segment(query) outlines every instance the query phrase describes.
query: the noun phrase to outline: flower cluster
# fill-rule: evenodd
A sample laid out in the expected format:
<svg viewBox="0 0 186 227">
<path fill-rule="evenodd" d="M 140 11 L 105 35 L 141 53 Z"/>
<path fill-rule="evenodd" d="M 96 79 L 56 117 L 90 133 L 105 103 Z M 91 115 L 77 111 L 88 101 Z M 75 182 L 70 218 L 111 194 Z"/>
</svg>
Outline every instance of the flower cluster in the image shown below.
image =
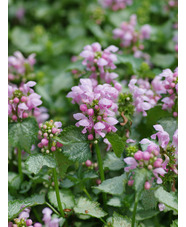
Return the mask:
<svg viewBox="0 0 186 227">
<path fill-rule="evenodd" d="M 118 48 L 112 45 L 108 47 L 102 51 L 101 46 L 99 43 L 93 43 L 92 45 L 88 45 L 84 47 L 84 49 L 80 54 L 80 56 L 84 58 L 82 64 L 86 66 L 86 70 L 91 72 L 90 78 L 96 79 L 100 79 L 104 82 L 109 83 L 113 82 L 119 88 L 117 89 L 121 89 L 121 85 L 114 80 L 118 77 L 118 74 L 110 71 L 116 68 L 116 67 L 114 63 L 117 59 L 116 55 L 112 53 L 117 52 Z"/>
<path fill-rule="evenodd" d="M 134 181 L 133 178 L 133 174 L 134 174 L 133 170 L 137 168 L 143 168 L 147 169 L 152 172 L 151 178 L 146 181 L 144 185 L 145 189 L 149 189 L 152 185 L 155 178 L 157 184 L 161 184 L 162 180 L 160 176 L 165 177 L 163 176 L 169 172 L 167 171 L 172 171 L 177 174 L 176 161 L 176 156 L 178 139 L 178 135 L 177 130 L 175 132 L 173 137 L 172 148 L 174 151 L 174 164 L 172 165 L 168 164 L 170 160 L 173 157 L 169 157 L 168 155 L 172 156 L 172 154 L 166 153 L 168 154 L 164 154 L 167 152 L 161 152 L 166 150 L 170 141 L 169 134 L 165 131 L 161 125 L 154 125 L 154 127 L 157 132 L 150 137 L 155 140 L 157 136 L 159 145 L 154 142 L 147 139 L 146 138 L 140 141 L 140 144 L 147 144 L 147 147 L 145 151 L 138 150 L 137 152 L 129 154 L 134 157 L 128 157 L 124 159 L 124 161 L 128 166 L 123 169 L 127 172 L 131 171 L 132 169 L 132 174 L 128 183 L 129 186 L 132 186 Z M 163 154 L 165 158 L 165 160 L 163 160 L 163 159 Z"/>
<path fill-rule="evenodd" d="M 135 107 L 135 111 L 138 112 L 142 112 L 143 114 L 143 116 L 147 116 L 146 110 L 148 110 L 155 106 L 158 100 L 159 100 L 159 96 L 157 95 L 152 91 L 150 83 L 149 84 L 148 80 L 138 79 L 131 79 L 129 84 L 128 86 L 133 96 L 133 103 Z"/>
<path fill-rule="evenodd" d="M 24 57 L 21 52 L 17 51 L 14 54 L 14 56 L 10 56 L 8 59 L 8 77 L 9 81 L 17 81 L 26 82 L 28 79 L 29 76 L 29 80 L 30 79 L 34 77 L 33 71 L 33 67 L 36 62 L 35 58 L 35 54 L 32 54 L 27 57 L 29 58 L 24 58 Z"/>
<path fill-rule="evenodd" d="M 46 153 L 48 154 L 57 150 L 59 150 L 61 151 L 62 144 L 58 142 L 52 137 L 57 136 L 58 136 L 62 130 L 63 129 L 59 129 L 62 127 L 62 123 L 60 122 L 53 122 L 53 120 L 49 120 L 51 121 L 47 121 L 44 123 L 40 123 L 39 126 L 40 129 L 38 133 L 39 137 L 39 138 L 41 142 L 38 143 L 38 147 L 41 148 L 41 152 Z"/>
<path fill-rule="evenodd" d="M 173 116 L 176 117 L 177 117 L 177 107 L 175 104 L 178 97 L 178 68 L 176 68 L 174 72 L 174 73 L 169 69 L 167 69 L 163 70 L 163 72 L 154 78 L 152 82 L 152 87 L 157 94 L 160 95 L 161 99 L 162 104 L 163 102 L 162 109 L 170 111 L 174 110 L 173 111 Z"/>
<path fill-rule="evenodd" d="M 9 222 L 8 225 L 8 227 L 42 227 L 42 224 L 37 222 L 38 223 L 33 224 L 33 222 L 30 218 L 29 220 L 30 213 L 30 209 L 28 208 L 26 208 L 20 213 L 18 218 L 14 219 L 14 224 L 13 222 Z M 43 215 L 43 219 L 42 220 L 44 221 L 45 227 L 59 227 L 60 218 L 53 218 L 52 220 L 51 213 L 52 215 L 52 210 L 49 208 L 47 207 L 42 210 Z"/>
<path fill-rule="evenodd" d="M 162 109 L 165 110 L 172 111 L 174 117 L 178 117 L 178 108 L 177 104 L 178 96 L 178 68 L 176 68 L 174 72 L 174 73 L 169 69 L 165 69 L 162 73 L 158 75 L 153 79 L 151 83 L 148 82 L 148 80 L 138 79 L 138 80 L 134 78 L 131 79 L 128 86 L 132 94 L 134 102 L 135 110 L 137 112 L 142 112 L 143 116 L 147 116 L 146 110 L 153 108 L 159 101 L 162 105 Z"/>
<path fill-rule="evenodd" d="M 100 0 L 101 5 L 105 8 L 109 8 L 113 10 L 114 11 L 116 11 L 126 8 L 127 5 L 131 5 L 133 1 L 131 0 Z"/>
<path fill-rule="evenodd" d="M 106 133 L 113 131 L 114 133 L 117 130 L 115 126 L 118 122 L 115 118 L 115 114 L 117 111 L 118 107 L 116 103 L 117 98 L 119 93 L 117 89 L 109 84 L 97 85 L 97 81 L 93 79 L 80 79 L 80 85 L 72 87 L 72 91 L 68 93 L 67 97 L 72 99 L 72 103 L 77 103 L 80 107 L 81 113 L 77 113 L 73 115 L 76 120 L 79 120 L 76 124 L 77 127 L 81 126 L 85 127 L 84 128 L 81 133 L 89 133 L 88 138 L 89 140 L 93 140 L 95 136 L 95 138 L 101 137 L 105 137 Z"/>
<path fill-rule="evenodd" d="M 15 121 L 26 118 L 34 112 L 39 110 L 37 107 L 42 104 L 42 101 L 40 100 L 41 96 L 34 92 L 35 91 L 31 88 L 37 83 L 33 81 L 30 81 L 25 84 L 23 84 L 18 88 L 14 85 L 11 86 L 10 84 L 8 87 L 8 116 L 14 121 Z"/>
<path fill-rule="evenodd" d="M 133 52 L 135 57 L 137 58 L 144 57 L 142 58 L 147 58 L 147 54 L 145 54 L 141 51 L 144 49 L 143 41 L 146 40 L 148 40 L 150 37 L 151 29 L 150 25 L 147 24 L 142 26 L 140 30 L 138 31 L 136 28 L 137 22 L 137 18 L 135 14 L 133 14 L 132 16 L 131 14 L 130 21 L 128 22 L 122 22 L 122 25 L 121 23 L 120 28 L 117 28 L 113 30 L 113 34 L 115 39 L 120 39 L 121 42 L 120 43 L 121 47 L 127 48 L 129 51 Z"/>
<path fill-rule="evenodd" d="M 39 223 L 35 223 L 33 226 L 33 222 L 30 218 L 29 220 L 30 212 L 30 208 L 26 208 L 20 213 L 18 218 L 14 219 L 14 224 L 13 222 L 9 222 L 8 225 L 8 227 L 41 227 L 43 226 Z"/>
</svg>

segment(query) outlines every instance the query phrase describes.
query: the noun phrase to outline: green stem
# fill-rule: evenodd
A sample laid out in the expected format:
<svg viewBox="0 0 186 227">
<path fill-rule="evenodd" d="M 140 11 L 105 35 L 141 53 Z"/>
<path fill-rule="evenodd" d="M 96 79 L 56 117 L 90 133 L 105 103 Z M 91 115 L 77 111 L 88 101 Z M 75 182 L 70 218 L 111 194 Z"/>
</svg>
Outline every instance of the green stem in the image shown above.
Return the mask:
<svg viewBox="0 0 186 227">
<path fill-rule="evenodd" d="M 89 199 L 92 201 L 92 199 L 90 195 L 86 189 L 85 187 L 83 190 Z"/>
<path fill-rule="evenodd" d="M 135 197 L 135 201 L 133 213 L 132 220 L 132 227 L 135 227 L 136 225 L 136 221 L 135 223 L 136 220 L 135 215 L 136 217 L 137 206 L 141 195 L 142 191 L 138 193 L 136 193 Z"/>
<path fill-rule="evenodd" d="M 46 205 L 53 210 L 56 214 L 60 216 L 60 215 L 56 209 L 50 204 L 47 202 L 45 202 Z"/>
<path fill-rule="evenodd" d="M 18 153 L 18 171 L 22 182 L 23 178 L 22 167 L 21 163 L 22 165 L 21 156 L 21 151 L 18 147 L 17 149 Z"/>
<path fill-rule="evenodd" d="M 104 173 L 102 160 L 101 155 L 100 149 L 98 143 L 95 143 L 95 147 L 97 156 L 98 163 L 100 176 L 101 180 L 102 183 L 105 179 Z M 106 210 L 106 205 L 107 197 L 105 193 L 102 193 L 103 197 L 104 210 L 105 208 Z"/>
<path fill-rule="evenodd" d="M 53 173 L 55 188 L 56 196 L 59 209 L 60 212 L 62 217 L 64 218 L 65 217 L 61 202 L 60 198 L 59 189 L 57 177 L 57 173 L 55 168 L 53 168 Z"/>
</svg>

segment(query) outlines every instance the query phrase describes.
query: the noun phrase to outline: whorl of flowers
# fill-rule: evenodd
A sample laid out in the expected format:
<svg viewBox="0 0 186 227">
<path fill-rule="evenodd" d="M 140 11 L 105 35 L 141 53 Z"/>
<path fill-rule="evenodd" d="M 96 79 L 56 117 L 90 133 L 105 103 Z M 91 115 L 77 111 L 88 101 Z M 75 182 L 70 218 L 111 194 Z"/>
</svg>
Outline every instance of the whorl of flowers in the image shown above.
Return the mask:
<svg viewBox="0 0 186 227">
<path fill-rule="evenodd" d="M 33 224 L 33 222 L 30 218 L 29 220 L 30 213 L 30 209 L 28 208 L 26 208 L 20 213 L 18 218 L 14 219 L 14 224 L 13 222 L 9 222 L 8 225 L 8 227 L 40 227 L 44 226 L 42 224 L 37 222 L 38 223 Z M 42 220 L 44 221 L 45 227 L 59 227 L 60 218 L 53 218 L 52 220 L 51 213 L 52 215 L 52 210 L 49 208 L 47 207 L 42 210 L 43 215 L 43 219 Z"/>
<path fill-rule="evenodd" d="M 35 54 L 32 54 L 27 57 L 29 58 L 24 58 L 24 57 L 21 52 L 17 51 L 15 53 L 14 51 L 14 56 L 9 56 L 8 59 L 8 77 L 9 81 L 17 81 L 21 80 L 22 82 L 26 82 L 28 74 L 29 75 L 33 76 L 33 67 L 36 62 L 35 58 Z"/>
<path fill-rule="evenodd" d="M 162 109 L 164 110 L 168 110 L 169 112 L 173 111 L 173 116 L 176 117 L 178 116 L 177 110 L 178 88 L 178 68 L 176 68 L 174 72 L 174 73 L 169 69 L 165 69 L 162 73 L 158 75 L 153 79 L 151 83 L 148 82 L 148 80 L 138 79 L 132 78 L 129 83 L 129 88 L 133 96 L 134 104 L 136 113 L 137 112 L 142 112 L 144 116 L 148 116 L 147 115 L 146 111 L 152 108 L 159 102 L 162 104 Z"/>
<path fill-rule="evenodd" d="M 148 80 L 138 79 L 131 79 L 128 86 L 133 96 L 133 103 L 135 107 L 135 111 L 138 112 L 142 112 L 143 114 L 143 116 L 147 116 L 146 110 L 148 110 L 155 106 L 159 98 L 159 96 L 158 96 L 152 91 L 150 83 L 149 84 Z"/>
<path fill-rule="evenodd" d="M 140 144 L 146 144 L 148 145 L 145 151 L 138 150 L 137 152 L 129 154 L 132 156 L 124 159 L 124 161 L 128 166 L 123 169 L 127 172 L 131 171 L 132 173 L 128 182 L 128 186 L 132 186 L 134 181 L 133 178 L 133 174 L 134 174 L 133 170 L 139 168 L 144 168 L 150 171 L 151 171 L 151 177 L 146 181 L 144 185 L 145 189 L 149 189 L 152 185 L 155 178 L 157 184 L 161 184 L 162 180 L 160 176 L 164 177 L 164 175 L 170 171 L 170 170 L 177 174 L 177 170 L 176 165 L 177 165 L 176 158 L 177 150 L 178 136 L 177 129 L 175 132 L 173 137 L 172 148 L 174 151 L 174 165 L 169 166 L 169 169 L 167 166 L 169 163 L 170 159 L 168 155 L 168 153 L 163 155 L 162 149 L 165 152 L 167 148 L 168 150 L 168 145 L 170 141 L 170 139 L 169 134 L 165 131 L 164 130 L 162 126 L 157 124 L 158 125 L 154 125 L 154 127 L 157 132 L 150 137 L 155 140 L 157 136 L 158 140 L 158 144 L 145 138 L 140 141 Z M 165 156 L 165 161 L 164 159 Z"/>
<path fill-rule="evenodd" d="M 121 23 L 120 28 L 117 28 L 113 30 L 113 34 L 115 39 L 120 39 L 120 43 L 121 47 L 127 48 L 129 51 L 133 52 L 135 57 L 137 58 L 146 56 L 142 51 L 144 48 L 143 42 L 144 40 L 148 40 L 150 37 L 151 29 L 150 25 L 147 24 L 142 26 L 138 31 L 136 27 L 137 23 L 137 18 L 135 14 L 133 14 L 132 16 L 131 14 L 130 21 L 128 22 L 122 22 L 122 25 Z"/>
<path fill-rule="evenodd" d="M 117 98 L 119 93 L 117 89 L 113 87 L 109 84 L 97 85 L 97 81 L 93 79 L 80 79 L 80 85 L 72 87 L 72 91 L 68 93 L 67 97 L 72 99 L 72 103 L 77 103 L 80 107 L 81 113 L 77 113 L 73 115 L 76 120 L 79 120 L 76 124 L 77 127 L 82 126 L 84 127 L 82 133 L 89 133 L 88 138 L 89 140 L 93 140 L 95 136 L 97 138 L 100 136 L 105 138 L 106 133 L 113 131 L 114 133 L 117 130 L 115 126 L 118 122 L 115 117 L 115 113 L 117 112 L 118 107 L 116 103 Z"/>
<path fill-rule="evenodd" d="M 133 1 L 131 0 L 101 0 L 99 1 L 104 8 L 109 8 L 113 10 L 114 11 L 120 10 L 126 8 L 127 5 L 131 5 Z"/>
<path fill-rule="evenodd" d="M 53 120 L 52 120 L 41 123 L 40 122 L 39 127 L 40 129 L 38 133 L 40 141 L 38 144 L 38 147 L 41 148 L 41 152 L 49 154 L 50 153 L 54 152 L 58 150 L 61 151 L 62 144 L 58 142 L 52 137 L 57 136 L 58 136 L 62 130 L 61 127 L 62 127 L 62 123 L 60 122 L 53 122 Z"/>
<path fill-rule="evenodd" d="M 8 88 L 8 116 L 14 121 L 15 121 L 26 118 L 30 115 L 35 111 L 39 111 L 37 107 L 42 104 L 42 101 L 40 100 L 41 96 L 34 92 L 35 91 L 31 88 L 34 87 L 36 84 L 36 82 L 32 81 L 30 81 L 25 84 L 23 84 L 18 88 L 17 86 L 13 85 L 9 85 Z"/>
<path fill-rule="evenodd" d="M 163 102 L 162 109 L 170 111 L 172 111 L 174 107 L 176 99 L 178 98 L 178 68 L 176 68 L 174 72 L 174 73 L 169 69 L 167 69 L 163 70 L 163 72 L 154 78 L 152 82 L 152 87 L 157 94 L 160 95 L 161 99 L 162 104 Z M 176 117 L 177 117 L 177 110 L 172 114 Z"/>
<path fill-rule="evenodd" d="M 115 81 L 115 78 L 119 77 L 118 76 L 118 74 L 110 71 L 116 68 L 116 65 L 113 63 L 117 60 L 117 56 L 113 53 L 117 51 L 119 49 L 113 45 L 112 45 L 108 47 L 102 51 L 101 46 L 99 43 L 93 43 L 92 45 L 88 45 L 84 47 L 84 49 L 80 54 L 80 56 L 84 58 L 82 64 L 86 66 L 86 70 L 91 72 L 90 78 L 97 79 L 107 83 L 109 83 L 113 82 L 116 86 L 117 89 L 121 89 L 121 85 Z"/>
</svg>

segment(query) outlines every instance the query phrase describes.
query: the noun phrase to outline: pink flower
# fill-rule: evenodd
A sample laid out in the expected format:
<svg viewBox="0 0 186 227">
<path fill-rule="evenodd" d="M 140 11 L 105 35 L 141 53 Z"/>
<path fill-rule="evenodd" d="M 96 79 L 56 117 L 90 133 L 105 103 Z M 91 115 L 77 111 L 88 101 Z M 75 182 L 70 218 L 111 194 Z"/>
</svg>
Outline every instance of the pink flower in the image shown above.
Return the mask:
<svg viewBox="0 0 186 227">
<path fill-rule="evenodd" d="M 153 170 L 153 173 L 154 175 L 157 179 L 157 184 L 161 184 L 162 183 L 162 179 L 157 175 L 160 174 L 161 176 L 165 176 L 163 175 L 167 173 L 166 172 L 163 168 L 157 168 Z"/>
<path fill-rule="evenodd" d="M 129 170 L 135 169 L 138 165 L 138 164 L 135 159 L 131 157 L 126 157 L 128 158 L 124 158 L 124 162 L 130 166 L 124 168 L 125 171 L 128 172 L 129 172 Z"/>
<path fill-rule="evenodd" d="M 162 148 L 166 148 L 166 147 L 170 140 L 169 135 L 167 132 L 165 132 L 162 126 L 157 124 L 157 125 L 152 126 L 154 127 L 156 131 L 158 131 L 157 133 L 152 135 L 151 137 L 152 139 L 156 139 L 156 135 L 158 137 L 158 141 L 160 145 Z"/>
<path fill-rule="evenodd" d="M 178 129 L 174 132 L 172 145 L 176 148 L 176 155 L 178 152 Z"/>
</svg>

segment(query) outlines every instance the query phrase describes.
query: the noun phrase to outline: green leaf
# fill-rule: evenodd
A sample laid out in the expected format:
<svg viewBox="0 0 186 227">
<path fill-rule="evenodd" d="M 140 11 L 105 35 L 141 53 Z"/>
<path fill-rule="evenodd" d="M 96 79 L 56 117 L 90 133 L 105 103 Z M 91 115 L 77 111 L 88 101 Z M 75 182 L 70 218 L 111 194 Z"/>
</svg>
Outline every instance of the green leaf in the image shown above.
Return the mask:
<svg viewBox="0 0 186 227">
<path fill-rule="evenodd" d="M 10 187 L 14 190 L 18 190 L 20 187 L 21 183 L 21 179 L 19 175 L 17 173 L 13 172 L 8 172 L 8 183 L 9 187 Z"/>
<path fill-rule="evenodd" d="M 143 220 L 151 218 L 154 216 L 158 215 L 159 211 L 153 210 L 139 210 L 141 211 L 137 211 L 136 216 L 136 220 L 140 221 Z"/>
<path fill-rule="evenodd" d="M 107 203 L 107 205 L 109 205 L 115 207 L 121 207 L 121 202 L 120 198 L 116 197 L 114 197 L 110 199 Z"/>
<path fill-rule="evenodd" d="M 65 175 L 68 168 L 73 162 L 66 157 L 62 152 L 55 152 L 55 157 L 59 172 L 59 173 L 62 179 L 63 178 L 64 178 Z"/>
<path fill-rule="evenodd" d="M 43 194 L 39 194 L 41 195 L 34 195 L 30 197 L 23 200 L 12 200 L 8 202 L 8 219 L 11 220 L 12 220 L 12 219 L 17 217 L 19 213 L 27 207 L 30 207 L 43 204 L 45 203 L 45 195 Z"/>
<path fill-rule="evenodd" d="M 121 195 L 124 191 L 124 185 L 127 180 L 126 173 L 122 174 L 121 176 L 112 178 L 110 179 L 108 179 L 102 182 L 99 186 L 93 187 L 94 188 L 95 188 L 103 192 L 108 193 L 114 195 Z"/>
<path fill-rule="evenodd" d="M 120 138 L 118 134 L 114 133 L 108 133 L 106 137 L 108 139 L 112 146 L 114 152 L 118 158 L 120 158 L 125 146 L 125 144 L 122 138 L 121 137 Z"/>
<path fill-rule="evenodd" d="M 178 212 L 178 203 L 176 195 L 174 195 L 164 190 L 163 187 L 158 188 L 155 192 L 155 198 L 160 202 L 164 204 L 168 207 L 177 212 Z"/>
<path fill-rule="evenodd" d="M 57 140 L 57 141 L 63 144 L 63 150 L 64 154 L 69 158 L 69 160 L 76 162 L 75 161 L 83 162 L 91 158 L 90 148 L 89 145 L 89 141 L 87 140 L 87 136 L 81 133 L 82 129 L 78 128 L 75 126 L 72 126 L 65 128 L 61 133 L 60 139 L 59 137 L 54 138 Z"/>
<path fill-rule="evenodd" d="M 62 74 L 54 78 L 52 85 L 51 92 L 54 95 L 58 93 L 60 91 L 65 90 L 69 90 L 73 85 L 73 81 L 72 74 L 68 72 L 66 73 L 62 72 L 64 73 L 60 73 Z"/>
<path fill-rule="evenodd" d="M 144 190 L 142 193 L 141 198 L 141 202 L 143 206 L 144 209 L 146 210 L 155 209 L 157 205 L 157 201 L 154 195 L 154 190 Z"/>
<path fill-rule="evenodd" d="M 27 152 L 30 152 L 31 146 L 36 142 L 39 128 L 36 119 L 32 117 L 29 117 L 21 122 L 17 122 L 9 123 L 8 128 L 8 139 L 11 146 L 18 148 Z"/>
<path fill-rule="evenodd" d="M 146 179 L 148 171 L 146 169 L 142 168 L 143 169 L 139 169 L 135 172 L 134 179 L 134 187 L 136 191 L 136 192 L 140 193 L 144 188 L 144 186 Z"/>
<path fill-rule="evenodd" d="M 170 67 L 174 62 L 175 58 L 174 54 L 160 54 L 156 53 L 151 59 L 152 63 L 153 63 L 157 66 L 159 66 L 163 68 Z"/>
<path fill-rule="evenodd" d="M 111 152 L 113 153 L 107 153 L 106 157 L 103 163 L 103 167 L 106 168 L 110 169 L 108 170 L 116 171 L 121 169 L 124 168 L 124 161 L 120 158 L 116 157 L 115 153 Z"/>
<path fill-rule="evenodd" d="M 116 64 L 120 64 L 123 63 L 131 66 L 134 72 L 136 72 L 140 67 L 143 61 L 141 60 L 143 59 L 136 58 L 132 55 L 118 55 L 117 53 L 117 60 Z"/>
<path fill-rule="evenodd" d="M 66 189 L 61 189 L 63 190 L 59 190 L 60 198 L 62 205 L 63 209 L 69 209 L 73 208 L 75 203 L 74 196 L 71 191 Z M 58 209 L 58 205 L 57 201 L 56 194 L 55 190 L 50 190 L 48 194 L 48 198 L 50 202 L 54 206 Z"/>
<path fill-rule="evenodd" d="M 124 216 L 117 214 L 119 213 L 114 212 L 112 219 L 112 224 L 111 222 L 112 226 L 113 227 L 131 227 L 131 224 L 129 220 L 127 219 L 129 218 L 123 217 Z"/>
<path fill-rule="evenodd" d="M 74 208 L 74 212 L 78 214 L 82 214 L 87 215 L 98 218 L 104 217 L 106 214 L 106 212 L 102 210 L 99 206 L 99 203 L 95 202 L 96 201 L 91 201 L 86 198 L 82 197 L 80 197 L 77 202 L 77 204 Z"/>
<path fill-rule="evenodd" d="M 50 168 L 54 168 L 56 167 L 56 163 L 54 158 L 52 156 L 45 154 L 34 154 L 30 156 L 29 156 L 25 162 L 26 169 L 30 172 L 36 174 L 41 170 L 43 166 L 48 166 Z"/>
<path fill-rule="evenodd" d="M 178 227 L 178 220 L 174 220 L 170 226 L 171 227 Z"/>
</svg>

